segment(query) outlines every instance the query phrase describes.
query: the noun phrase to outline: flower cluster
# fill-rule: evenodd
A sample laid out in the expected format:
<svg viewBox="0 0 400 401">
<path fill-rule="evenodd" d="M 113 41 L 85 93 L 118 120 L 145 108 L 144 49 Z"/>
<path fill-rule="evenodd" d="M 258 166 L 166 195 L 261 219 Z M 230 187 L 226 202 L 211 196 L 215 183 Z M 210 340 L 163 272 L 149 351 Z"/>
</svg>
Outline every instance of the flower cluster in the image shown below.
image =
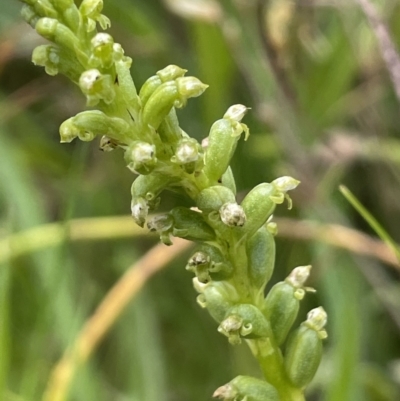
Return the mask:
<svg viewBox="0 0 400 401">
<path fill-rule="evenodd" d="M 220 120 L 213 123 L 207 138 L 201 144 L 181 129 L 176 110 L 184 107 L 189 98 L 200 96 L 208 87 L 195 77 L 185 76 L 186 70 L 171 64 L 148 79 L 138 93 L 130 73 L 131 60 L 109 34 L 97 31 L 98 25 L 105 30 L 111 23 L 102 13 L 103 0 L 83 0 L 78 8 L 73 0 L 23 0 L 22 17 L 51 43 L 35 48 L 32 62 L 43 67 L 49 75 L 64 74 L 80 87 L 91 110 L 81 112 L 65 121 L 60 128 L 61 142 L 71 142 L 75 137 L 88 142 L 100 136 L 100 148 L 107 152 L 119 148 L 123 150 L 127 167 L 136 175 L 131 188 L 132 199 L 131 210 L 134 222 L 157 233 L 164 244 L 171 245 L 174 236 L 198 242 L 198 248 L 188 261 L 186 269 L 194 274 L 193 284 L 199 294 L 197 300 L 218 323 L 218 330 L 234 345 L 245 340 L 262 367 L 266 380 L 240 376 L 215 391 L 214 396 L 224 400 L 241 401 L 293 401 L 302 399 L 303 390 L 313 377 L 320 361 L 326 316 L 322 308 L 312 310 L 303 324 L 286 341 L 298 314 L 300 302 L 309 288 L 303 286 L 310 273 L 310 266 L 296 267 L 284 281 L 274 285 L 265 298 L 265 288 L 274 270 L 276 224 L 270 221 L 275 207 L 286 199 L 291 203 L 288 193 L 300 183 L 291 177 L 281 177 L 270 183 L 262 183 L 251 190 L 241 203 L 237 203 L 235 179 L 229 165 L 240 137 L 248 138 L 249 130 L 242 120 L 248 109 L 240 104 L 231 106 Z M 149 211 L 157 209 L 163 190 L 176 191 L 187 195 L 192 201 L 193 208 L 176 207 L 167 213 L 149 218 Z"/>
</svg>

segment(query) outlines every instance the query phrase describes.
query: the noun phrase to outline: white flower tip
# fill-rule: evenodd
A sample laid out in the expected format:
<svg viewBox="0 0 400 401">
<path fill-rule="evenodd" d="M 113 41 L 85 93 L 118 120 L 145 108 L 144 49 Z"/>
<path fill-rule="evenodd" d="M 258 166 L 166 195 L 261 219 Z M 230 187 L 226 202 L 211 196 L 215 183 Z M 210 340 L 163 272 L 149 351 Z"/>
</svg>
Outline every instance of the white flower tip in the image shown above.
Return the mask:
<svg viewBox="0 0 400 401">
<path fill-rule="evenodd" d="M 79 80 L 79 86 L 80 86 L 82 90 L 89 91 L 91 90 L 94 84 L 101 76 L 101 74 L 99 70 L 95 69 L 91 69 L 82 73 Z"/>
<path fill-rule="evenodd" d="M 327 322 L 327 314 L 323 308 L 324 307 L 318 307 L 313 309 L 307 314 L 307 318 L 306 323 L 309 327 L 317 331 L 318 331 L 322 330 L 325 326 Z"/>
<path fill-rule="evenodd" d="M 300 183 L 301 182 L 289 176 L 284 176 L 278 178 L 272 182 L 279 191 L 284 192 L 295 189 Z"/>
<path fill-rule="evenodd" d="M 227 112 L 224 114 L 223 118 L 233 120 L 233 121 L 240 122 L 249 109 L 249 108 L 245 106 L 240 104 L 236 104 L 228 108 Z"/>
<path fill-rule="evenodd" d="M 304 284 L 308 278 L 310 274 L 310 271 L 312 267 L 311 265 L 306 265 L 308 266 L 301 266 L 294 268 L 287 278 L 286 281 L 290 283 L 293 287 L 298 288 L 303 287 Z"/>
</svg>

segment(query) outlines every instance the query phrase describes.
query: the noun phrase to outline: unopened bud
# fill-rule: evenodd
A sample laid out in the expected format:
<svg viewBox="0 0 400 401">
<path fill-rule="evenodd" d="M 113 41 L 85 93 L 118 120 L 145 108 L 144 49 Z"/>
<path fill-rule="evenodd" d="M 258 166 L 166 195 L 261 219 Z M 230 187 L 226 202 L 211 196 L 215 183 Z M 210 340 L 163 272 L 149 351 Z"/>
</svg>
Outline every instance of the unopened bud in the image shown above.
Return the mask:
<svg viewBox="0 0 400 401">
<path fill-rule="evenodd" d="M 171 183 L 172 179 L 170 176 L 165 176 L 154 172 L 148 175 L 141 175 L 137 177 L 134 181 L 132 185 L 131 190 L 132 199 L 141 198 L 145 199 L 150 209 L 154 209 L 158 206 L 159 202 L 159 194 Z"/>
<path fill-rule="evenodd" d="M 182 68 L 176 65 L 168 65 L 168 66 L 157 72 L 156 75 L 160 78 L 161 82 L 165 82 L 169 81 L 174 80 L 180 77 L 183 77 L 187 71 L 186 69 L 182 69 Z"/>
<path fill-rule="evenodd" d="M 37 22 L 41 17 L 36 11 L 33 6 L 26 4 L 25 3 L 22 7 L 21 11 L 21 15 L 24 20 L 32 27 L 35 28 Z"/>
<path fill-rule="evenodd" d="M 173 233 L 174 236 L 194 241 L 211 241 L 215 240 L 215 232 L 207 223 L 201 213 L 192 210 L 184 207 L 177 207 L 169 211 L 174 220 Z"/>
<path fill-rule="evenodd" d="M 299 310 L 300 302 L 303 298 L 305 294 L 304 284 L 308 277 L 310 272 L 311 266 L 302 266 L 295 268 L 285 280 L 276 284 L 272 287 L 265 300 L 265 313 L 271 324 L 271 327 L 277 344 L 280 345 L 284 342 L 288 334 L 296 319 Z"/>
<path fill-rule="evenodd" d="M 129 129 L 129 125 L 123 119 L 116 117 L 110 117 L 98 110 L 92 110 L 79 113 L 75 116 L 65 121 L 60 128 L 61 142 L 70 142 L 77 136 L 83 141 L 92 141 L 96 135 L 105 135 L 116 140 L 125 138 L 125 132 Z"/>
<path fill-rule="evenodd" d="M 75 138 L 77 138 L 79 133 L 79 129 L 73 124 L 71 124 L 70 120 L 65 120 L 61 125 L 59 129 L 60 135 L 60 142 L 63 143 L 68 143 L 72 142 Z"/>
<path fill-rule="evenodd" d="M 36 31 L 42 36 L 47 39 L 54 42 L 59 45 L 65 47 L 74 52 L 75 52 L 75 49 L 79 47 L 79 43 L 78 39 L 74 34 L 68 27 L 64 25 L 54 18 L 49 18 L 45 17 L 38 20 L 35 26 Z"/>
<path fill-rule="evenodd" d="M 195 288 L 201 294 L 197 297 L 197 301 L 203 308 L 207 308 L 211 316 L 219 323 L 224 319 L 227 313 L 238 300 L 238 295 L 234 286 L 226 281 L 212 282 L 205 284 L 199 282 L 198 278 L 194 278 L 193 281 Z"/>
<path fill-rule="evenodd" d="M 284 361 L 287 374 L 290 380 L 296 387 L 303 388 L 312 380 L 318 368 L 322 354 L 322 340 L 328 336 L 323 328 L 327 320 L 327 315 L 321 306 L 310 311 L 306 321 L 302 323 L 297 331 L 291 336 L 288 344 Z"/>
<path fill-rule="evenodd" d="M 101 13 L 103 6 L 103 0 L 83 0 L 79 8 L 80 13 L 83 17 L 87 18 L 86 30 L 89 32 L 93 31 L 96 27 L 96 21 L 99 23 L 102 29 L 107 29 L 111 25 L 109 19 Z"/>
<path fill-rule="evenodd" d="M 237 190 L 236 189 L 236 185 L 232 170 L 230 166 L 228 166 L 228 167 L 224 174 L 222 175 L 221 180 L 222 185 L 226 187 L 231 190 L 234 195 L 236 195 Z"/>
<path fill-rule="evenodd" d="M 57 9 L 61 11 L 65 11 L 75 4 L 73 0 L 50 0 L 50 1 Z"/>
<path fill-rule="evenodd" d="M 201 95 L 208 87 L 208 85 L 204 84 L 198 79 L 194 77 L 181 77 L 176 79 L 176 83 L 179 95 L 180 95 L 180 99 L 176 102 L 175 107 L 181 108 L 186 104 L 186 100 L 189 98 L 197 97 Z"/>
<path fill-rule="evenodd" d="M 258 295 L 263 298 L 264 296 L 264 289 L 271 277 L 273 272 L 275 260 L 275 241 L 273 236 L 265 226 L 263 226 L 250 238 L 247 240 L 246 247 L 246 252 L 248 260 L 248 270 L 251 281 L 254 287 L 258 289 Z"/>
<path fill-rule="evenodd" d="M 276 388 L 267 382 L 256 378 L 245 376 L 238 376 L 227 384 L 219 388 L 214 392 L 213 397 L 222 399 L 224 401 L 248 400 L 249 401 L 279 401 L 280 397 Z"/>
<path fill-rule="evenodd" d="M 102 11 L 103 7 L 103 0 L 83 0 L 80 7 L 80 12 L 81 12 L 83 16 L 94 18 L 96 16 Z"/>
<path fill-rule="evenodd" d="M 241 341 L 241 337 L 248 339 L 269 337 L 270 333 L 270 327 L 262 312 L 256 307 L 250 304 L 240 304 L 231 308 L 228 313 L 226 318 L 221 323 L 218 329 L 218 331 L 228 337 L 229 342 L 233 344 L 239 344 Z"/>
<path fill-rule="evenodd" d="M 178 78 L 183 76 L 187 70 L 186 70 L 174 65 L 170 65 L 159 71 L 155 75 L 149 78 L 143 85 L 140 90 L 139 95 L 143 107 L 145 106 L 150 97 L 155 91 L 159 87 L 164 83 L 169 81 L 173 81 Z"/>
<path fill-rule="evenodd" d="M 201 191 L 196 200 L 197 207 L 205 213 L 209 213 L 215 211 L 219 211 L 223 205 L 228 203 L 233 204 L 235 203 L 235 196 L 233 192 L 229 189 L 221 185 L 215 185 L 207 188 Z"/>
<path fill-rule="evenodd" d="M 40 45 L 35 48 L 32 54 L 32 60 L 33 64 L 41 66 L 45 68 L 46 73 L 52 76 L 57 75 L 60 61 L 59 50 L 57 47 L 50 45 Z"/>
<path fill-rule="evenodd" d="M 237 121 L 243 113 L 243 106 L 238 105 L 229 109 L 225 114 L 228 118 L 223 118 L 217 121 L 212 126 L 208 138 L 208 144 L 205 155 L 205 164 L 204 171 L 211 181 L 218 182 L 223 174 L 226 172 L 237 145 L 240 135 L 245 131 L 245 140 L 249 136 L 249 131 L 247 126 Z"/>
</svg>

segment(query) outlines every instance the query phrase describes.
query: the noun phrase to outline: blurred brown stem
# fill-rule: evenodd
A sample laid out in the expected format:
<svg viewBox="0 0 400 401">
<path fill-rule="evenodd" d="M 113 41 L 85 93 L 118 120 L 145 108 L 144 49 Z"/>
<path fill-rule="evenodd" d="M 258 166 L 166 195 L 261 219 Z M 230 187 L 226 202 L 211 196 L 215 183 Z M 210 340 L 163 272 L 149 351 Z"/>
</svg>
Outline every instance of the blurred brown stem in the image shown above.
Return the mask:
<svg viewBox="0 0 400 401">
<path fill-rule="evenodd" d="M 391 38 L 389 30 L 380 18 L 374 5 L 368 0 L 354 0 L 359 4 L 367 18 L 376 37 L 377 38 L 378 44 L 391 79 L 399 102 L 400 100 L 400 58 L 394 43 Z"/>
</svg>

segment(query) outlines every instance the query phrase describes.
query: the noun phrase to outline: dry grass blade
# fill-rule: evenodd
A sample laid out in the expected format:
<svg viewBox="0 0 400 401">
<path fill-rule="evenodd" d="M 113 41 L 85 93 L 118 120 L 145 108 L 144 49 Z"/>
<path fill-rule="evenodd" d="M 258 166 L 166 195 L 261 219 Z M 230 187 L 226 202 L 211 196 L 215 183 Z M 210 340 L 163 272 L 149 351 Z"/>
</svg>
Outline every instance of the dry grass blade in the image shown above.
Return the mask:
<svg viewBox="0 0 400 401">
<path fill-rule="evenodd" d="M 38 250 L 57 245 L 67 240 L 74 241 L 93 241 L 125 238 L 148 235 L 148 231 L 133 224 L 131 216 L 116 216 L 112 217 L 90 218 L 75 219 L 70 221 L 66 227 L 64 223 L 53 223 L 40 226 L 14 234 L 0 240 L 0 264 L 6 261 Z M 288 238 L 317 241 L 348 250 L 355 253 L 371 256 L 384 262 L 400 271 L 400 266 L 395 256 L 388 246 L 381 241 L 375 239 L 357 230 L 338 225 L 326 224 L 310 221 L 300 221 L 284 218 L 277 218 L 273 220 L 278 224 L 280 236 Z"/>
<path fill-rule="evenodd" d="M 275 220 L 278 224 L 279 234 L 287 238 L 292 238 L 302 240 L 314 240 L 345 249 L 352 252 L 377 258 L 400 271 L 400 266 L 394 252 L 383 242 L 373 238 L 359 231 L 346 227 L 334 224 L 321 224 L 309 221 L 296 221 L 292 219 L 280 218 Z"/>
<path fill-rule="evenodd" d="M 51 374 L 49 382 L 43 398 L 44 401 L 65 401 L 74 376 L 79 367 L 85 363 L 97 346 L 128 304 L 144 285 L 150 277 L 163 268 L 176 257 L 191 246 L 191 242 L 176 238 L 174 241 L 174 246 L 168 248 L 162 244 L 156 245 L 131 267 L 127 271 L 115 285 L 111 289 L 98 307 L 94 314 L 90 317 L 74 342 L 54 368 Z"/>
</svg>

